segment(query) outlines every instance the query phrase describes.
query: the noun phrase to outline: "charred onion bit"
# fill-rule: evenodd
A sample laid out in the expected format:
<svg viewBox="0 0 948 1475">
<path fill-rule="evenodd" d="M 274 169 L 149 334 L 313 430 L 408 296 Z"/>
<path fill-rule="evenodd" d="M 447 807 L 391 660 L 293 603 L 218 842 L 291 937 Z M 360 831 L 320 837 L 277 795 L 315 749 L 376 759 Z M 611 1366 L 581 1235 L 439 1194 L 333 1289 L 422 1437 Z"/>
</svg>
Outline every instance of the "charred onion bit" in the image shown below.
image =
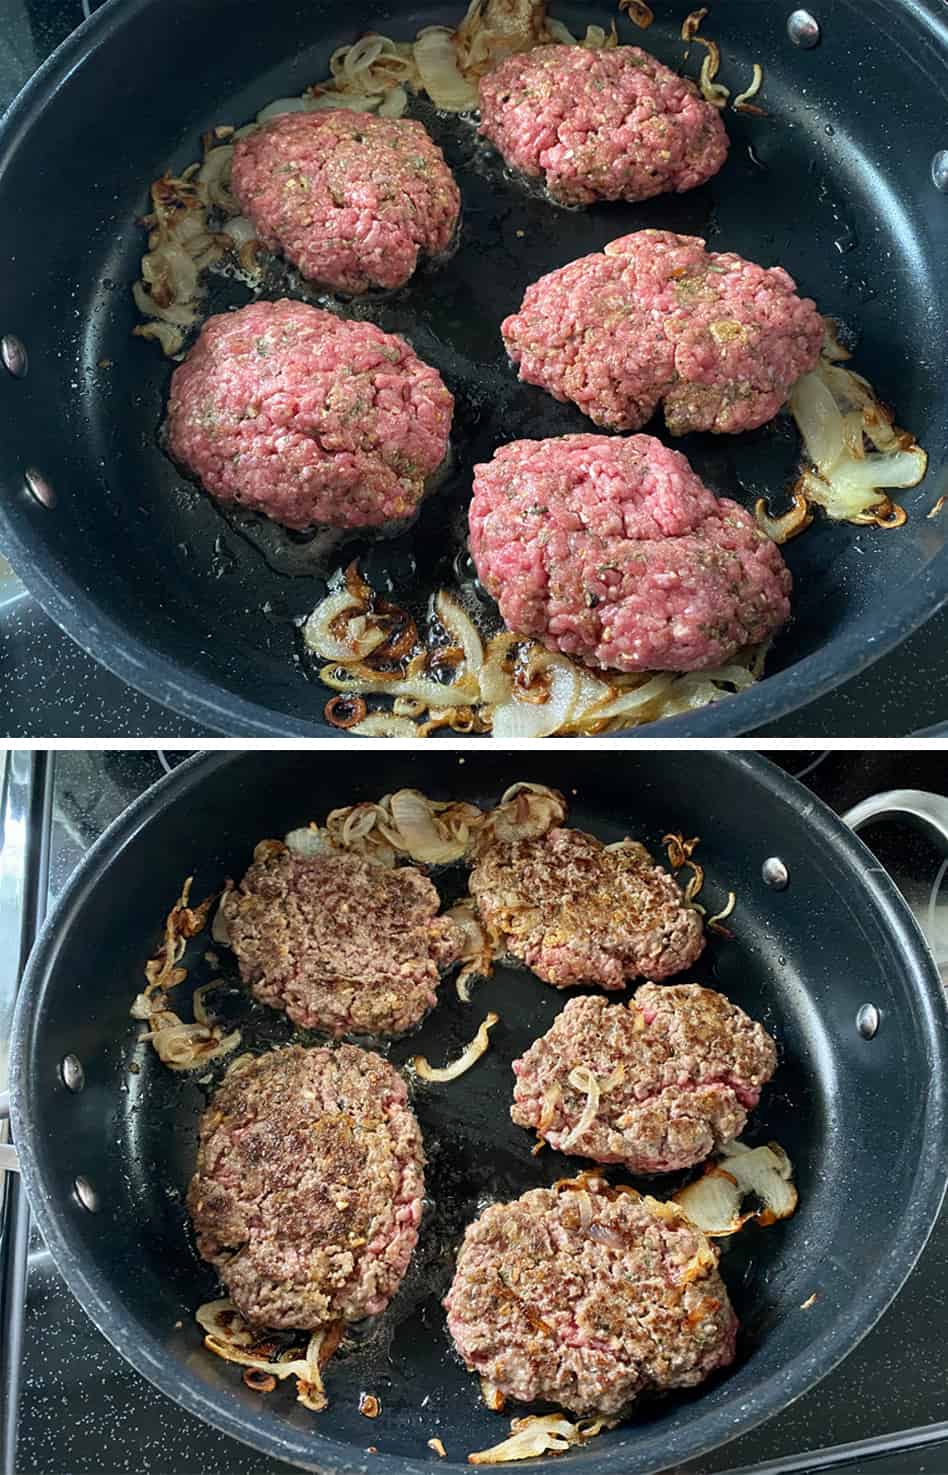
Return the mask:
<svg viewBox="0 0 948 1475">
<path fill-rule="evenodd" d="M 643 0 L 619 0 L 619 8 L 622 13 L 626 14 L 633 23 L 644 30 L 651 25 L 654 19 L 654 14 L 650 6 Z"/>
<path fill-rule="evenodd" d="M 366 702 L 359 696 L 345 696 L 337 694 L 326 703 L 324 713 L 326 720 L 332 725 L 341 729 L 348 729 L 364 719 L 367 713 Z"/>
<path fill-rule="evenodd" d="M 257 1374 L 261 1381 L 249 1382 L 246 1371 L 243 1378 L 258 1391 L 270 1391 L 270 1380 L 282 1380 L 291 1376 L 297 1378 L 297 1399 L 311 1410 L 318 1412 L 326 1407 L 327 1401 L 320 1371 L 338 1347 L 344 1327 L 342 1321 L 335 1321 L 310 1334 L 304 1352 L 292 1347 L 292 1335 L 261 1332 L 252 1328 L 241 1316 L 231 1301 L 223 1299 L 203 1304 L 194 1315 L 205 1334 L 204 1346 L 224 1360 L 234 1362 Z"/>
<path fill-rule="evenodd" d="M 681 868 L 691 857 L 700 841 L 700 837 L 694 837 L 686 840 L 681 833 L 669 833 L 662 837 L 662 843 L 666 848 L 670 867 L 674 870 Z"/>
<path fill-rule="evenodd" d="M 185 881 L 178 900 L 166 919 L 162 945 L 145 966 L 146 989 L 134 999 L 130 1014 L 150 1027 L 139 1036 L 141 1041 L 151 1043 L 162 1063 L 175 1070 L 191 1070 L 234 1049 L 241 1039 L 239 1030 L 224 1035 L 221 1026 L 213 1023 L 204 1003 L 204 997 L 211 987 L 207 985 L 197 991 L 194 1001 L 196 1023 L 186 1023 L 168 1007 L 168 992 L 187 978 L 187 969 L 179 965 L 189 939 L 199 934 L 207 924 L 208 913 L 216 898 L 214 893 L 193 909 L 188 905 L 193 876 Z"/>
</svg>

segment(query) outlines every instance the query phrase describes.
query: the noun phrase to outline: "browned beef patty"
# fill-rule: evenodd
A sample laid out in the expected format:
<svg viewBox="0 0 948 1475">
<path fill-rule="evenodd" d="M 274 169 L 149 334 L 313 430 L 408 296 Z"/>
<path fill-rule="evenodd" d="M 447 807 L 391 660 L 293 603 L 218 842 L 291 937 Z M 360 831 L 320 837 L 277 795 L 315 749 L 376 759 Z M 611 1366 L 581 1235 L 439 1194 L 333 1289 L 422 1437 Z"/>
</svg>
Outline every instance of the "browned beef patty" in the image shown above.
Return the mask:
<svg viewBox="0 0 948 1475">
<path fill-rule="evenodd" d="M 334 1034 L 398 1035 L 416 1026 L 435 1001 L 440 971 L 459 957 L 462 945 L 461 932 L 450 919 L 439 915 L 440 899 L 435 886 L 411 865 L 389 868 L 355 855 L 302 856 L 263 845 L 239 886 L 223 896 L 221 907 L 229 941 L 238 959 L 242 977 L 260 1001 L 285 1011 L 296 1024 Z"/>
<path fill-rule="evenodd" d="M 352 1321 L 382 1311 L 402 1280 L 417 1239 L 424 1190 L 422 1138 L 400 1075 L 379 1056 L 350 1045 L 309 1049 L 294 1044 L 266 1054 L 228 1073 L 201 1119 L 197 1166 L 186 1197 L 202 1257 L 216 1267 L 234 1303 L 247 1320 L 262 1327 L 314 1329 L 337 1319 Z"/>
<path fill-rule="evenodd" d="M 555 987 L 594 982 L 607 989 L 619 989 L 636 976 L 662 979 L 691 965 L 704 948 L 701 915 L 688 905 L 670 874 L 654 862 L 645 847 L 629 839 L 608 848 L 594 837 L 574 829 L 556 828 L 538 839 L 493 844 L 481 854 L 470 877 L 470 888 L 486 926 L 497 943 Z"/>
<path fill-rule="evenodd" d="M 766 1030 L 720 994 L 694 984 L 664 985 L 645 984 L 627 1004 L 609 1004 L 599 995 L 570 999 L 549 1030 L 513 1066 L 516 1080 L 511 1117 L 520 1125 L 534 1128 L 551 1146 L 605 1163 L 622 1163 L 633 1172 L 655 1173 L 681 1169 L 702 1161 L 716 1147 L 738 1136 L 777 1064 L 775 1044 Z M 598 1112 L 578 1137 L 572 1136 L 590 1097 L 587 1090 L 569 1078 L 578 1068 L 594 1077 L 600 1092 Z"/>
<path fill-rule="evenodd" d="M 577 1413 L 618 1413 L 645 1390 L 691 1387 L 733 1360 L 737 1320 L 718 1272 L 716 1248 L 674 1207 L 626 1190 L 609 1189 L 602 1179 L 585 1176 L 553 1189 L 533 1189 L 514 1202 L 489 1206 L 467 1229 L 446 1303 L 450 1333 L 465 1363 L 509 1397 L 520 1401 L 549 1400 Z"/>
</svg>

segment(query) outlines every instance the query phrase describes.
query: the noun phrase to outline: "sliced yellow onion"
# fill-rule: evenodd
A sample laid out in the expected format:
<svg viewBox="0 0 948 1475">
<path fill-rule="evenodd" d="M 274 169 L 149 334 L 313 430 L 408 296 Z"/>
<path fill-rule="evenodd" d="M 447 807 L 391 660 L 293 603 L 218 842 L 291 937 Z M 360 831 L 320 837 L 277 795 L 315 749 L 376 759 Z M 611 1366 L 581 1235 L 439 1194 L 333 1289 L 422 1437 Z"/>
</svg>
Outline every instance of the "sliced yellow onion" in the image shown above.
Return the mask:
<svg viewBox="0 0 948 1475">
<path fill-rule="evenodd" d="M 394 118 L 402 117 L 408 105 L 408 94 L 404 86 L 399 84 L 389 90 L 384 96 L 378 108 L 379 116 Z"/>
<path fill-rule="evenodd" d="M 328 665 L 320 673 L 320 679 L 335 690 L 354 695 L 382 694 L 414 698 L 422 701 L 429 707 L 447 707 L 468 704 L 478 699 L 477 681 L 464 675 L 449 684 L 444 684 L 421 675 L 401 677 L 366 671 L 350 671 Z M 361 729 L 366 719 L 356 725 L 350 731 Z"/>
<path fill-rule="evenodd" d="M 600 1416 L 573 1421 L 563 1413 L 522 1417 L 511 1421 L 511 1436 L 492 1448 L 468 1454 L 468 1463 L 493 1465 L 533 1458 L 546 1454 L 559 1454 L 598 1435 L 605 1429 L 614 1427 L 617 1422 Z"/>
<path fill-rule="evenodd" d="M 437 109 L 450 112 L 466 112 L 476 110 L 479 105 L 478 91 L 463 76 L 459 67 L 453 32 L 449 28 L 441 26 L 424 27 L 418 34 L 413 49 L 414 60 L 424 89 Z"/>
<path fill-rule="evenodd" d="M 466 671 L 474 675 L 481 673 L 485 659 L 484 643 L 472 620 L 456 598 L 446 590 L 441 590 L 435 597 L 434 606 L 436 615 L 444 628 L 464 653 Z"/>
<path fill-rule="evenodd" d="M 204 188 L 208 199 L 212 205 L 233 214 L 239 212 L 239 204 L 230 189 L 230 173 L 234 150 L 233 145 L 225 144 L 211 149 L 206 155 L 196 177 Z"/>
<path fill-rule="evenodd" d="M 673 1200 L 692 1222 L 710 1237 L 726 1237 L 737 1232 L 751 1219 L 765 1226 L 792 1215 L 798 1204 L 798 1195 L 792 1180 L 792 1164 L 783 1149 L 776 1143 L 751 1149 L 738 1140 L 722 1146 L 720 1154 L 700 1178 L 674 1195 Z M 762 1206 L 745 1210 L 742 1205 L 751 1196 Z"/>
<path fill-rule="evenodd" d="M 427 798 L 417 790 L 404 789 L 389 795 L 387 803 L 393 822 L 392 826 L 382 826 L 382 831 L 401 851 L 417 861 L 428 864 L 446 864 L 462 859 L 468 847 L 469 833 L 465 831 L 452 834 L 444 823 L 439 820 Z"/>
<path fill-rule="evenodd" d="M 732 105 L 735 110 L 741 111 L 750 100 L 758 94 L 763 82 L 763 70 L 759 63 L 753 64 L 752 81 L 748 88 L 734 97 Z"/>
<path fill-rule="evenodd" d="M 274 1359 L 253 1354 L 252 1348 L 265 1339 L 251 1330 L 230 1301 L 215 1301 L 199 1307 L 195 1315 L 205 1333 L 204 1346 L 222 1359 L 265 1372 L 280 1380 L 295 1376 L 298 1381 L 297 1399 L 313 1411 L 322 1411 L 327 1404 L 321 1373 L 320 1350 L 330 1328 L 324 1326 L 310 1335 L 303 1359 L 281 1356 Z"/>
<path fill-rule="evenodd" d="M 547 700 L 537 703 L 518 700 L 515 687 L 510 698 L 493 709 L 492 730 L 495 739 L 506 742 L 517 740 L 534 739 L 552 735 L 567 725 L 579 691 L 579 674 L 577 668 L 565 658 L 550 656 L 543 671 L 547 692 Z"/>
<path fill-rule="evenodd" d="M 387 631 L 371 623 L 361 599 L 345 587 L 330 594 L 314 609 L 303 626 L 303 639 L 307 649 L 323 659 L 343 662 L 362 661 L 387 639 Z M 350 617 L 346 622 L 345 635 L 335 634 L 333 628 L 347 613 Z"/>
<path fill-rule="evenodd" d="M 418 724 L 405 717 L 391 716 L 385 713 L 370 713 L 367 717 L 352 726 L 349 731 L 365 737 L 392 737 L 402 739 L 420 739 L 423 735 L 419 728 Z"/>
<path fill-rule="evenodd" d="M 490 978 L 493 968 L 493 958 L 490 940 L 481 922 L 472 898 L 466 897 L 445 913 L 461 929 L 464 939 L 463 948 L 459 960 L 462 965 L 456 981 L 456 993 L 463 1003 L 470 1003 L 472 982 L 478 978 Z"/>
<path fill-rule="evenodd" d="M 468 1071 L 486 1052 L 489 1047 L 489 1032 L 499 1020 L 497 1013 L 489 1012 L 481 1023 L 476 1034 L 458 1058 L 445 1067 L 439 1068 L 432 1067 L 424 1056 L 416 1056 L 409 1062 L 411 1067 L 419 1077 L 428 1082 L 441 1083 L 452 1081 Z"/>
<path fill-rule="evenodd" d="M 567 1078 L 570 1085 L 578 1091 L 585 1092 L 587 1098 L 580 1117 L 564 1138 L 557 1144 L 560 1151 L 568 1152 L 572 1147 L 585 1133 L 595 1120 L 600 1107 L 600 1083 L 589 1067 L 579 1066 L 571 1070 Z"/>
<path fill-rule="evenodd" d="M 314 858 L 332 852 L 333 847 L 326 833 L 317 826 L 310 824 L 287 833 L 284 840 L 288 850 L 305 858 Z"/>
<path fill-rule="evenodd" d="M 814 469 L 805 469 L 798 484 L 798 493 L 824 508 L 834 520 L 873 521 L 872 511 L 887 506 L 886 489 L 913 487 L 919 483 L 927 471 L 927 454 L 905 432 L 897 431 L 877 401 L 867 381 L 826 356 L 816 370 L 799 378 L 791 393 L 790 406 Z M 867 453 L 865 439 L 875 447 Z"/>
</svg>

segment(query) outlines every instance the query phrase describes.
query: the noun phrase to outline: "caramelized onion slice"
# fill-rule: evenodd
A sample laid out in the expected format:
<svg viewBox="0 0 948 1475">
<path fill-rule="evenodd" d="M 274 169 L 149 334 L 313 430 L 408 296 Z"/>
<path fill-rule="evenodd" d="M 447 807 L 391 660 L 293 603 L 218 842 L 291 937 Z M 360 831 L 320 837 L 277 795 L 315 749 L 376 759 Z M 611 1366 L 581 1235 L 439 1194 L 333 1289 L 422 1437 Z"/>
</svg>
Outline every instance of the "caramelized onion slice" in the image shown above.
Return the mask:
<svg viewBox="0 0 948 1475">
<path fill-rule="evenodd" d="M 749 1221 L 754 1220 L 765 1226 L 792 1215 L 797 1206 L 798 1196 L 792 1180 L 792 1164 L 783 1149 L 775 1143 L 753 1149 L 736 1140 L 724 1146 L 700 1178 L 674 1195 L 673 1200 L 693 1223 L 711 1237 L 725 1237 L 737 1232 Z M 744 1208 L 747 1199 L 755 1200 L 761 1207 Z"/>
<path fill-rule="evenodd" d="M 614 1427 L 618 1420 L 597 1416 L 574 1421 L 563 1413 L 519 1417 L 511 1421 L 511 1436 L 493 1448 L 468 1454 L 468 1463 L 491 1465 L 533 1458 L 546 1454 L 559 1454 L 598 1435 L 605 1429 Z"/>
<path fill-rule="evenodd" d="M 475 1036 L 456 1060 L 444 1068 L 432 1068 L 424 1056 L 414 1056 L 409 1065 L 421 1079 L 429 1082 L 442 1083 L 454 1080 L 471 1068 L 486 1052 L 489 1046 L 489 1032 L 499 1020 L 497 1013 L 489 1012 L 481 1023 Z"/>
</svg>

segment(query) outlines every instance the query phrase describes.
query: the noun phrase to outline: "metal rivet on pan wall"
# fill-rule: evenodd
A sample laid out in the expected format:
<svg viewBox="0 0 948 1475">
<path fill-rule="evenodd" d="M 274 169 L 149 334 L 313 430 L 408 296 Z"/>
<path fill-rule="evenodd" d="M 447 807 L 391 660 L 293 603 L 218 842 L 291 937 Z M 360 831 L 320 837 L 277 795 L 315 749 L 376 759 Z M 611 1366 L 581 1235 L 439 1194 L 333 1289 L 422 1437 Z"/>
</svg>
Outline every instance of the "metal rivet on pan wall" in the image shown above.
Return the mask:
<svg viewBox="0 0 948 1475">
<path fill-rule="evenodd" d="M 948 193 L 948 149 L 937 151 L 932 160 L 931 171 L 933 183 L 938 190 L 944 193 Z"/>
<path fill-rule="evenodd" d="M 61 1074 L 64 1083 L 69 1090 L 77 1093 L 84 1088 L 84 1072 L 82 1064 L 74 1054 L 66 1054 L 61 1063 Z"/>
<path fill-rule="evenodd" d="M 868 1040 L 874 1037 L 879 1027 L 880 1021 L 880 1015 L 876 1006 L 867 1003 L 861 1006 L 856 1015 L 856 1028 L 862 1038 Z"/>
<path fill-rule="evenodd" d="M 793 44 L 804 49 L 810 49 L 816 46 L 821 38 L 821 31 L 819 23 L 811 13 L 804 9 L 797 9 L 788 17 L 787 26 L 787 33 Z"/>
<path fill-rule="evenodd" d="M 97 1212 L 99 1208 L 99 1200 L 97 1192 L 89 1180 L 83 1176 L 78 1176 L 73 1183 L 76 1196 L 82 1206 L 91 1213 Z"/>
<path fill-rule="evenodd" d="M 24 476 L 25 486 L 37 502 L 48 508 L 52 508 L 55 504 L 56 498 L 54 490 L 47 478 L 35 468 L 27 468 Z"/>
<path fill-rule="evenodd" d="M 22 341 L 14 335 L 8 334 L 0 338 L 0 360 L 11 375 L 16 378 L 25 378 L 28 371 L 28 357 L 26 349 Z"/>
<path fill-rule="evenodd" d="M 783 890 L 789 885 L 789 872 L 784 862 L 777 857 L 770 857 L 762 864 L 762 876 L 765 883 L 774 889 Z"/>
</svg>

